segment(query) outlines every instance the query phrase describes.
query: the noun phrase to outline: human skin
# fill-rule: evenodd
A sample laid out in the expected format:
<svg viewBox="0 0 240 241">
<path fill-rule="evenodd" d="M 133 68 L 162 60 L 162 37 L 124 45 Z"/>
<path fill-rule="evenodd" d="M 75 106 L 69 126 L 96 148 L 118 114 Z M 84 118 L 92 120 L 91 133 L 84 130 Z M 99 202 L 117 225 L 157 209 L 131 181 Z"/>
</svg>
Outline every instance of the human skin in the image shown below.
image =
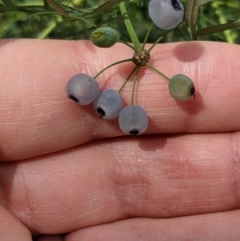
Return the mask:
<svg viewBox="0 0 240 241">
<path fill-rule="evenodd" d="M 240 46 L 214 42 L 197 42 L 166 44 L 159 44 L 152 50 L 150 63 L 170 77 L 176 74 L 184 74 L 193 79 L 196 89 L 196 97 L 187 102 L 180 103 L 172 99 L 168 91 L 167 82 L 154 72 L 146 68 L 141 71 L 137 85 L 135 103 L 144 107 L 149 117 L 149 126 L 145 134 L 140 136 L 126 136 L 119 129 L 117 120 L 105 121 L 95 114 L 92 105 L 81 107 L 67 98 L 65 87 L 67 82 L 73 75 L 82 72 L 93 76 L 107 65 L 132 56 L 132 50 L 125 45 L 117 44 L 109 49 L 96 48 L 88 41 L 26 40 L 1 40 L 0 45 L 0 79 L 1 83 L 0 110 L 0 234 L 2 241 L 22 240 L 30 241 L 34 235 L 38 241 L 113 241 L 186 241 L 190 240 L 219 241 L 240 241 L 240 98 Z M 110 88 L 118 90 L 133 67 L 131 62 L 112 67 L 97 78 L 101 89 Z M 130 104 L 132 81 L 129 82 L 122 93 L 125 105 Z"/>
</svg>

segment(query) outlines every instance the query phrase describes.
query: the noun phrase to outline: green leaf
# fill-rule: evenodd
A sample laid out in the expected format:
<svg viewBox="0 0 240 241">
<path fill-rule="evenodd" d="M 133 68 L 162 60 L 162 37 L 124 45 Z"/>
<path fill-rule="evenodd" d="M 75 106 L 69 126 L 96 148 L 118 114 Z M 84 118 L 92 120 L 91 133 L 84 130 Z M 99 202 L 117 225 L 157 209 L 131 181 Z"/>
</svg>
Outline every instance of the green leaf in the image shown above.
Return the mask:
<svg viewBox="0 0 240 241">
<path fill-rule="evenodd" d="M 93 11 L 93 13 L 99 13 L 103 11 L 109 10 L 110 9 L 121 2 L 123 1 L 121 0 L 109 0 L 109 1 L 99 6 L 98 8 Z"/>
<path fill-rule="evenodd" d="M 49 3 L 52 7 L 52 9 L 53 7 L 55 11 L 56 10 L 59 14 L 63 16 L 68 17 L 68 15 L 66 11 L 57 3 L 53 0 L 44 0 Z"/>
<path fill-rule="evenodd" d="M 186 20 L 192 39 L 195 31 L 197 20 L 199 9 L 199 7 L 203 4 L 207 3 L 208 2 L 215 1 L 213 0 L 187 0 L 186 9 Z"/>
<path fill-rule="evenodd" d="M 9 7 L 13 7 L 14 6 L 10 0 L 2 0 L 2 1 L 5 5 Z"/>
<path fill-rule="evenodd" d="M 234 23 L 228 23 L 215 26 L 210 27 L 208 28 L 197 30 L 195 33 L 195 35 L 199 37 L 200 36 L 202 36 L 216 33 L 226 31 L 232 29 L 234 29 L 240 27 L 240 22 L 236 22 Z"/>
</svg>

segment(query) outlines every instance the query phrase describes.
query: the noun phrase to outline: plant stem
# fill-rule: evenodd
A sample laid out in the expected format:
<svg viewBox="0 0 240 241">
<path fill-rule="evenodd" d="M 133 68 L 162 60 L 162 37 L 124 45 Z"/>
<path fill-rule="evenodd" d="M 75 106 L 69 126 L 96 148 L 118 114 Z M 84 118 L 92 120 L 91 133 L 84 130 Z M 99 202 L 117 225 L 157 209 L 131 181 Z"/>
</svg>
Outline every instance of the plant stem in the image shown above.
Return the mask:
<svg viewBox="0 0 240 241">
<path fill-rule="evenodd" d="M 136 73 L 134 77 L 134 80 L 132 90 L 131 105 L 134 105 L 134 95 L 136 83 L 139 71 L 141 67 L 142 66 L 136 66 Z"/>
<path fill-rule="evenodd" d="M 123 3 L 122 1 L 119 5 L 120 10 L 122 15 L 124 19 L 125 27 L 126 25 L 127 30 L 132 42 L 135 49 L 135 51 L 141 50 L 141 45 L 134 29 L 130 20 L 126 9 L 124 1 Z"/>
<path fill-rule="evenodd" d="M 121 63 L 128 62 L 132 61 L 132 57 L 131 59 L 127 59 L 115 62 L 116 63 L 113 63 L 110 65 L 101 70 L 98 74 L 94 76 L 94 80 L 95 79 L 106 70 L 113 66 Z"/>
<path fill-rule="evenodd" d="M 167 31 L 155 41 L 156 42 L 152 44 L 152 45 L 148 50 L 149 54 L 150 52 L 156 45 L 157 44 L 162 40 L 165 35 L 169 33 L 172 29 Z"/>
<path fill-rule="evenodd" d="M 170 78 L 165 75 L 160 71 L 151 65 L 152 64 L 146 63 L 145 66 L 146 66 L 160 75 L 168 81 L 170 81 Z"/>
<path fill-rule="evenodd" d="M 144 50 L 146 44 L 150 34 L 152 28 L 154 24 L 152 23 L 146 34 L 145 39 L 144 37 L 144 42 L 143 42 L 141 50 Z"/>
<path fill-rule="evenodd" d="M 57 25 L 57 21 L 51 21 L 49 25 L 41 32 L 40 33 L 38 36 L 39 39 L 44 39 L 55 29 Z"/>
</svg>

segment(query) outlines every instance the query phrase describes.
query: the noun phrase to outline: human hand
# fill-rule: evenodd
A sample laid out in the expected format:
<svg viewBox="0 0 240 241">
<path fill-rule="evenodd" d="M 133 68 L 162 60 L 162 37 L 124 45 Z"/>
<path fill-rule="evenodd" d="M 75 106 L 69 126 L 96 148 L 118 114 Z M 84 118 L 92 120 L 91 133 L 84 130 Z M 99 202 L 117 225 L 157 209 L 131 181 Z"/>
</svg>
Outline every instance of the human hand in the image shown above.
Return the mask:
<svg viewBox="0 0 240 241">
<path fill-rule="evenodd" d="M 92 76 L 108 64 L 123 59 L 131 57 L 133 51 L 120 44 L 108 49 L 95 48 L 87 41 L 69 41 L 9 40 L 0 42 L 1 115 L 0 128 L 1 143 L 0 150 L 0 226 L 1 240 L 6 241 L 18 240 L 31 241 L 33 235 L 44 235 L 37 240 L 46 241 L 85 241 L 89 240 L 94 241 L 152 241 L 161 240 L 170 241 L 201 240 L 234 241 L 240 240 L 240 116 L 239 112 L 240 108 L 240 64 L 238 60 L 240 53 L 240 46 L 208 42 L 162 44 L 155 47 L 151 56 L 153 65 L 170 77 L 178 73 L 185 74 L 193 79 L 196 89 L 196 98 L 184 103 L 178 103 L 169 95 L 166 81 L 150 70 L 145 68 L 138 83 L 136 94 L 136 103 L 144 107 L 149 117 L 149 127 L 144 136 L 124 136 L 119 129 L 117 120 L 107 121 L 100 119 L 94 112 L 92 106 L 80 107 L 67 98 L 65 88 L 68 79 L 76 73 L 83 72 Z M 97 79 L 101 88 L 112 88 L 118 90 L 134 64 L 127 63 L 111 68 Z M 125 104 L 130 102 L 132 82 L 130 80 L 122 94 Z"/>
</svg>

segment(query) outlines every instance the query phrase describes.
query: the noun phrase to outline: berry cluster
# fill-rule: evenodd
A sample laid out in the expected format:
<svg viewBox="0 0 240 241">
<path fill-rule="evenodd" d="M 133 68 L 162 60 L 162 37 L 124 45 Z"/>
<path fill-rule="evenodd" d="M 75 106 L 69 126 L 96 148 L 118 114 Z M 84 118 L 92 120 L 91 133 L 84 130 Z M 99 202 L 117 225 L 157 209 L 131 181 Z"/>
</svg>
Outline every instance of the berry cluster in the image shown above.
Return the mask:
<svg viewBox="0 0 240 241">
<path fill-rule="evenodd" d="M 123 103 L 120 93 L 112 89 L 106 89 L 100 92 L 98 82 L 90 76 L 83 73 L 79 73 L 71 78 L 68 82 L 66 86 L 66 90 L 69 98 L 74 101 L 80 105 L 87 105 L 93 102 L 93 105 L 96 112 L 100 117 L 107 120 L 111 120 L 117 118 L 119 115 L 119 124 L 120 128 L 124 133 L 134 135 L 140 134 L 144 132 L 147 128 L 148 124 L 148 120 L 147 115 L 143 108 L 139 106 L 135 105 L 131 105 L 123 108 Z"/>
<path fill-rule="evenodd" d="M 119 61 L 108 66 L 102 70 L 93 78 L 83 73 L 80 73 L 72 77 L 68 82 L 66 86 L 66 90 L 69 98 L 81 105 L 87 105 L 92 103 L 97 114 L 102 118 L 107 120 L 111 120 L 118 117 L 119 125 L 120 128 L 125 134 L 136 135 L 143 133 L 148 128 L 148 118 L 144 109 L 140 106 L 134 104 L 134 95 L 135 87 L 139 71 L 142 66 L 145 66 L 151 69 L 160 75 L 168 81 L 169 94 L 178 101 L 186 101 L 195 96 L 195 88 L 191 79 L 185 75 L 179 74 L 169 78 L 161 72 L 148 63 L 150 56 L 150 52 L 156 44 L 160 42 L 162 36 L 147 50 L 144 49 L 151 28 L 150 28 L 142 45 L 140 44 L 133 28 L 127 14 L 124 2 L 119 3 L 121 13 L 125 18 L 125 22 L 129 35 L 132 40 L 133 46 L 127 43 L 120 41 L 118 32 L 109 27 L 100 27 L 93 31 L 90 37 L 93 44 L 99 47 L 107 48 L 112 46 L 118 41 L 125 44 L 134 50 L 134 53 L 132 58 Z M 184 10 L 183 5 L 177 0 L 151 0 L 149 4 L 149 15 L 150 17 L 157 27 L 167 30 L 174 28 L 182 21 Z M 135 65 L 135 66 L 118 91 L 111 89 L 107 89 L 100 91 L 98 83 L 96 79 L 99 75 L 112 66 L 128 61 L 132 61 Z M 124 107 L 120 93 L 124 88 L 126 84 L 134 73 L 133 89 L 132 90 L 131 105 Z"/>
</svg>

